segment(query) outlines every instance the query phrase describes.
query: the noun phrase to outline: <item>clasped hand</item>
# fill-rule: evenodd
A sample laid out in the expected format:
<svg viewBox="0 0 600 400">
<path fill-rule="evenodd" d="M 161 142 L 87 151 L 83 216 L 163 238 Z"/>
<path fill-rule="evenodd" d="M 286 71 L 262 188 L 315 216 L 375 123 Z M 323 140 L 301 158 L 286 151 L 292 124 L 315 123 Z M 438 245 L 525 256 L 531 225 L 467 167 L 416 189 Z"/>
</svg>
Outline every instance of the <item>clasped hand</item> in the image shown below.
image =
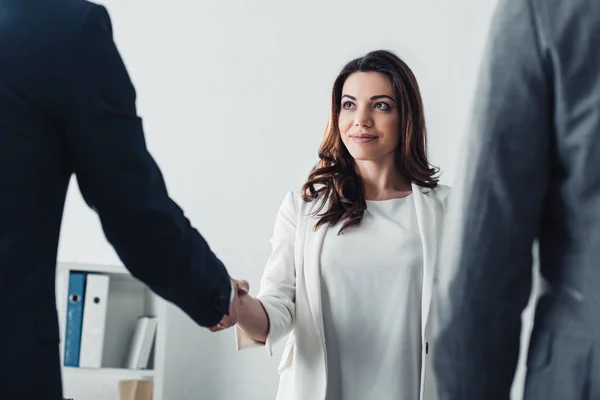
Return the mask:
<svg viewBox="0 0 600 400">
<path fill-rule="evenodd" d="M 210 328 L 209 331 L 216 332 L 232 327 L 236 324 L 243 307 L 244 300 L 249 294 L 249 282 L 242 280 L 237 280 L 232 278 L 231 280 L 234 293 L 229 308 L 229 315 L 224 315 L 220 322 L 216 325 Z"/>
</svg>

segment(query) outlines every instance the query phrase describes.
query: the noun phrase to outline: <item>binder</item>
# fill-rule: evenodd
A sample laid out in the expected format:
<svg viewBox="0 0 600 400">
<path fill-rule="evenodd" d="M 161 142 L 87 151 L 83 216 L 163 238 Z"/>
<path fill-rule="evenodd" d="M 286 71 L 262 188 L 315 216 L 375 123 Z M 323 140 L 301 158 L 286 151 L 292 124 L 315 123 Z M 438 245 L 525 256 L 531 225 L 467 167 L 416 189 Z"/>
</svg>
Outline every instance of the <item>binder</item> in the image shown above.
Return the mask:
<svg viewBox="0 0 600 400">
<path fill-rule="evenodd" d="M 64 364 L 66 328 L 67 312 L 69 293 L 69 285 L 70 271 L 57 267 L 55 286 L 57 313 L 58 311 L 58 317 L 60 337 L 60 362 L 62 366 Z"/>
<path fill-rule="evenodd" d="M 143 369 L 147 368 L 151 351 L 157 328 L 157 322 L 155 317 L 143 316 L 138 319 L 131 343 L 127 363 L 127 368 L 132 369 Z"/>
<path fill-rule="evenodd" d="M 85 295 L 86 274 L 81 272 L 71 272 L 69 276 L 69 280 L 67 312 L 65 336 L 64 362 L 64 366 L 79 367 L 81 334 L 82 330 L 83 306 Z"/>
<path fill-rule="evenodd" d="M 148 324 L 147 328 L 144 333 L 144 341 L 141 353 L 141 356 L 138 365 L 138 369 L 148 369 L 149 360 L 156 333 L 157 329 L 157 321 L 155 317 L 150 317 L 148 320 Z"/>
<path fill-rule="evenodd" d="M 102 364 L 103 349 L 105 333 L 108 294 L 110 281 L 108 275 L 100 274 L 88 274 L 86 283 L 82 330 L 79 366 L 87 368 L 100 368 Z"/>
</svg>

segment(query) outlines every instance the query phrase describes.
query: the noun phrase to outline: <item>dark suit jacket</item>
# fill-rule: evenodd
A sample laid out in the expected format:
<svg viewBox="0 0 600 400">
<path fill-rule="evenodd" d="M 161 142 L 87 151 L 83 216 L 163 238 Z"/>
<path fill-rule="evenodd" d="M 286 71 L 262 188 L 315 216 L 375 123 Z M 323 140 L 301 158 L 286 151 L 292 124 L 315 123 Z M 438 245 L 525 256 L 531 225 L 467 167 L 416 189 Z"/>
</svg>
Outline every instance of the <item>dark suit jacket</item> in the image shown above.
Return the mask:
<svg viewBox="0 0 600 400">
<path fill-rule="evenodd" d="M 203 326 L 215 325 L 228 310 L 231 287 L 227 271 L 177 205 L 169 198 L 160 170 L 146 149 L 141 121 L 136 112 L 136 94 L 113 40 L 109 16 L 103 7 L 81 0 L 0 0 L 0 322 L 0 399 L 60 399 L 61 395 L 57 318 L 54 289 L 57 246 L 66 192 L 71 175 L 75 174 L 84 199 L 98 214 L 107 238 L 131 273 L 159 295 L 181 307 L 194 321 Z"/>
<path fill-rule="evenodd" d="M 532 243 L 538 242 L 542 295 L 536 306 L 534 327 L 528 352 L 524 399 L 529 400 L 600 400 L 600 0 L 500 0 L 493 21 L 486 53 L 481 68 L 479 87 L 474 107 L 473 129 L 451 198 L 445 225 L 450 229 L 442 247 L 433 300 L 439 334 L 432 347 L 440 400 L 508 400 L 519 353 L 522 312 L 529 299 L 532 282 Z"/>
</svg>

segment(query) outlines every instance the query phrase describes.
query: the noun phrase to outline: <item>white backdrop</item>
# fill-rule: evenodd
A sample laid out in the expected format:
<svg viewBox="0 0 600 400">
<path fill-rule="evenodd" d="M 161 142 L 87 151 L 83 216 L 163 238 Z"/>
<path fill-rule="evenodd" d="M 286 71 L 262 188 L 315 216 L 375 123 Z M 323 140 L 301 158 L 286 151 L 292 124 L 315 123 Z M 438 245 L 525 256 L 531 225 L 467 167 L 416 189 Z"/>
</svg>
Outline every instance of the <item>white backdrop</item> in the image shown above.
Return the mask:
<svg viewBox="0 0 600 400">
<path fill-rule="evenodd" d="M 373 49 L 385 48 L 396 52 L 412 67 L 421 85 L 429 131 L 430 160 L 443 170 L 442 183 L 452 184 L 462 138 L 466 130 L 478 65 L 495 0 L 385 0 L 373 3 L 358 0 L 293 2 L 258 0 L 206 1 L 104 0 L 113 21 L 115 39 L 138 92 L 138 112 L 143 119 L 149 149 L 161 167 L 170 192 L 235 277 L 249 279 L 252 293 L 256 293 L 262 270 L 270 252 L 269 240 L 278 206 L 288 190 L 298 189 L 316 160 L 317 150 L 327 121 L 330 90 L 336 75 L 346 62 Z M 273 399 L 278 379 L 276 372 L 281 343 L 273 360 L 259 349 L 236 354 L 232 330 L 214 335 L 194 325 L 182 312 L 174 311 L 167 320 L 169 349 L 180 353 L 179 362 L 171 367 L 165 385 L 166 399 Z M 59 260 L 118 264 L 118 258 L 105 240 L 96 216 L 84 205 L 74 181 L 69 192 L 59 251 Z"/>
</svg>

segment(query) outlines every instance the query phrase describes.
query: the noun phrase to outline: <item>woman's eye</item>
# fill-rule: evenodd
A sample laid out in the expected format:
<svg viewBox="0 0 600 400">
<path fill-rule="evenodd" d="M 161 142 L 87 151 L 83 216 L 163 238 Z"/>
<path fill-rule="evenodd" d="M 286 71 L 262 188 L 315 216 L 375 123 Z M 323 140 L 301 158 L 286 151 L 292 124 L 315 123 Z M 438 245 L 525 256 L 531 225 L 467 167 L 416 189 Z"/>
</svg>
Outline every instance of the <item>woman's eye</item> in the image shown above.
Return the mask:
<svg viewBox="0 0 600 400">
<path fill-rule="evenodd" d="M 384 102 L 378 102 L 375 104 L 375 108 L 379 110 L 386 111 L 390 109 L 390 105 Z"/>
<path fill-rule="evenodd" d="M 348 109 L 353 108 L 351 107 L 355 104 L 351 103 L 353 102 L 347 101 L 342 104 L 342 105 L 344 109 Z"/>
</svg>

